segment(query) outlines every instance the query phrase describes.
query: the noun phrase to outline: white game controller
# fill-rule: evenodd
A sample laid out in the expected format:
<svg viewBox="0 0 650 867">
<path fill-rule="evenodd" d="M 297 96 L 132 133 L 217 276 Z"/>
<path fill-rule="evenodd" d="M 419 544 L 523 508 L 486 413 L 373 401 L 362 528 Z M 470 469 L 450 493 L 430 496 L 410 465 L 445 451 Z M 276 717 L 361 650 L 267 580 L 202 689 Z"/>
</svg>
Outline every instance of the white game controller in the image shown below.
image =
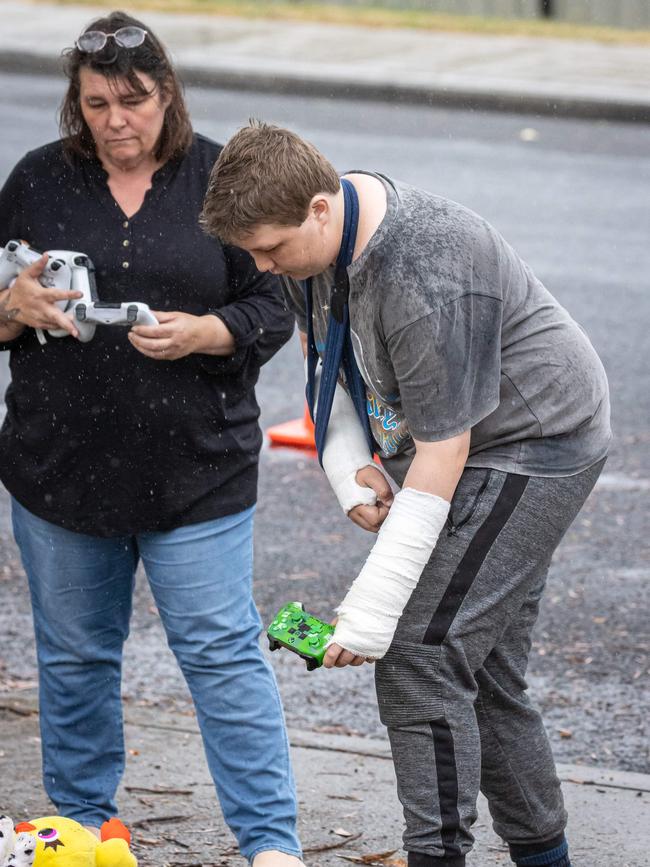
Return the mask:
<svg viewBox="0 0 650 867">
<path fill-rule="evenodd" d="M 9 288 L 23 270 L 40 259 L 42 254 L 22 242 L 11 239 L 4 248 L 0 248 L 0 289 Z M 64 259 L 48 253 L 50 257 L 42 273 L 39 277 L 39 281 L 44 287 L 69 290 L 71 281 L 71 272 L 70 268 Z"/>
<path fill-rule="evenodd" d="M 75 320 L 79 327 L 94 324 L 134 326 L 135 325 L 159 325 L 158 321 L 147 304 L 140 302 L 127 302 L 117 303 L 95 301 L 88 303 L 77 303 L 75 307 Z"/>
</svg>

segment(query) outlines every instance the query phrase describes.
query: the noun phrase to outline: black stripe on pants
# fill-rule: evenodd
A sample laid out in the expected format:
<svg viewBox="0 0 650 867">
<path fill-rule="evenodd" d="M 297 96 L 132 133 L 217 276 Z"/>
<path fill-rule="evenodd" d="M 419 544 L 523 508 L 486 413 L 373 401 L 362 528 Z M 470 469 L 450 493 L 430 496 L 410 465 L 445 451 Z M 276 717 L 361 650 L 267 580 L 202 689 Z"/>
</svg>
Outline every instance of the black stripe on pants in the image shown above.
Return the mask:
<svg viewBox="0 0 650 867">
<path fill-rule="evenodd" d="M 458 783 L 453 736 L 447 722 L 442 719 L 430 722 L 434 745 L 441 823 L 441 841 L 443 845 L 445 856 L 457 856 L 461 854 L 461 850 L 456 838 L 460 822 L 460 818 L 458 810 Z"/>
<path fill-rule="evenodd" d="M 422 644 L 438 646 L 442 644 L 458 611 L 489 551 L 513 512 L 522 496 L 529 480 L 528 476 L 509 474 L 491 512 L 476 533 L 460 562 L 428 626 Z"/>
</svg>

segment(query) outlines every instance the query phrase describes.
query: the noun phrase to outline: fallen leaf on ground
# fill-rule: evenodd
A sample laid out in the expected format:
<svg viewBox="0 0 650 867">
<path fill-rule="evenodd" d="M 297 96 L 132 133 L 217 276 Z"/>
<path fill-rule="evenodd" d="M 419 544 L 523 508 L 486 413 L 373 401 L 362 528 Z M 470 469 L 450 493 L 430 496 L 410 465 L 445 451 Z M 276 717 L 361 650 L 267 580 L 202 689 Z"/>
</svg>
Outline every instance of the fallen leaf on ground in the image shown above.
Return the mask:
<svg viewBox="0 0 650 867">
<path fill-rule="evenodd" d="M 352 801 L 361 802 L 364 800 L 358 796 L 352 795 L 344 795 L 328 794 L 327 797 L 331 799 L 336 799 Z"/>
<path fill-rule="evenodd" d="M 312 728 L 311 730 L 317 733 L 334 734 L 349 736 L 356 736 L 360 734 L 358 730 L 348 728 L 347 726 L 340 724 L 330 724 L 332 725 L 317 726 Z"/>
<path fill-rule="evenodd" d="M 366 864 L 385 863 L 392 865 L 396 862 L 387 860 L 398 850 L 388 850 L 388 851 L 363 855 L 348 855 L 338 854 L 340 858 L 356 863 Z"/>
<path fill-rule="evenodd" d="M 331 850 L 342 847 L 347 846 L 352 842 L 362 837 L 361 832 L 349 838 L 346 838 L 335 843 L 331 843 L 315 846 L 308 847 L 303 849 L 303 854 L 317 853 Z"/>
</svg>

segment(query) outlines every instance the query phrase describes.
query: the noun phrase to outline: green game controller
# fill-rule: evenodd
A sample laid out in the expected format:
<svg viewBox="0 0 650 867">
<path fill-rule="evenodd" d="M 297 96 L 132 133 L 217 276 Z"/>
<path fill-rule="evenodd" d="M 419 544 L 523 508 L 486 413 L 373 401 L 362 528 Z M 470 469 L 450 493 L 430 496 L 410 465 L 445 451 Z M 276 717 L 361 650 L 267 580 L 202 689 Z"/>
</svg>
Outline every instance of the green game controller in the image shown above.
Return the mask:
<svg viewBox="0 0 650 867">
<path fill-rule="evenodd" d="M 320 620 L 304 611 L 302 603 L 296 602 L 290 602 L 281 608 L 277 613 L 267 632 L 270 650 L 274 651 L 284 646 L 307 661 L 307 670 L 311 671 L 321 666 L 331 636 L 334 632 L 334 626 Z"/>
</svg>

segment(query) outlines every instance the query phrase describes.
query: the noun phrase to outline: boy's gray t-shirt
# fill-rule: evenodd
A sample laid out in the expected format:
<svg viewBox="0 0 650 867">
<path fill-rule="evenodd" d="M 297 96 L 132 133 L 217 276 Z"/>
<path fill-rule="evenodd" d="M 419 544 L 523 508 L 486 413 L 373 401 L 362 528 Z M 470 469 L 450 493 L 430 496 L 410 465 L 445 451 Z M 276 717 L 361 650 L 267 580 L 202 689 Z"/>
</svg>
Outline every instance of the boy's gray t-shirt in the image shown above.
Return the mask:
<svg viewBox="0 0 650 867">
<path fill-rule="evenodd" d="M 438 442 L 472 428 L 468 465 L 536 476 L 566 476 L 580 472 L 605 456 L 610 438 L 608 386 L 603 366 L 583 330 L 537 279 L 525 263 L 486 221 L 457 203 L 376 174 L 387 190 L 386 216 L 360 256 L 349 266 L 351 334 L 357 360 L 368 389 L 368 414 L 381 457 L 389 458 L 414 451 L 413 439 Z M 331 270 L 312 278 L 315 341 L 321 355 L 324 347 L 333 274 Z M 285 278 L 286 293 L 302 330 L 306 330 L 303 286 Z"/>
</svg>

